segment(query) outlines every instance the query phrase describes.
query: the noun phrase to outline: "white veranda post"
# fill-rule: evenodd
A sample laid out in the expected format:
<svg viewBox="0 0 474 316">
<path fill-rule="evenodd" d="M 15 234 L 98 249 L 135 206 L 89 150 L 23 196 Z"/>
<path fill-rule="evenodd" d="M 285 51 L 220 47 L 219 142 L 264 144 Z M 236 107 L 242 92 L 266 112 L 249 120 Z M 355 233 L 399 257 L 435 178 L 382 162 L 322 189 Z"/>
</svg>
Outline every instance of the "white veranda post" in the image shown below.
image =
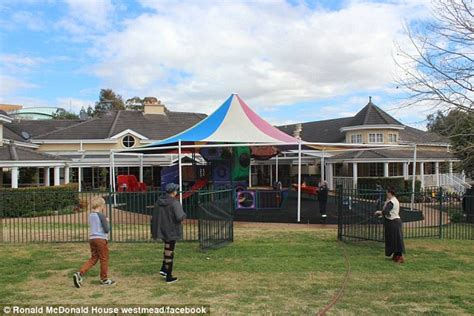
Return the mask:
<svg viewBox="0 0 474 316">
<path fill-rule="evenodd" d="M 417 151 L 417 147 L 415 143 L 414 148 L 413 164 L 412 181 L 412 185 L 411 204 L 411 210 L 414 210 L 415 194 L 416 176 Z"/>
<path fill-rule="evenodd" d="M 279 165 L 278 154 L 276 156 L 276 168 L 275 177 L 277 183 L 279 181 L 278 170 Z"/>
<path fill-rule="evenodd" d="M 301 142 L 302 141 L 298 140 L 298 184 L 297 189 L 298 187 L 297 214 L 297 222 L 300 222 L 301 216 Z"/>
<path fill-rule="evenodd" d="M 181 156 L 182 152 L 181 143 L 181 139 L 179 139 L 178 144 L 178 162 L 179 176 L 179 180 L 180 202 L 182 205 L 183 201 L 182 182 L 182 164 L 181 160 L 182 160 Z"/>
</svg>

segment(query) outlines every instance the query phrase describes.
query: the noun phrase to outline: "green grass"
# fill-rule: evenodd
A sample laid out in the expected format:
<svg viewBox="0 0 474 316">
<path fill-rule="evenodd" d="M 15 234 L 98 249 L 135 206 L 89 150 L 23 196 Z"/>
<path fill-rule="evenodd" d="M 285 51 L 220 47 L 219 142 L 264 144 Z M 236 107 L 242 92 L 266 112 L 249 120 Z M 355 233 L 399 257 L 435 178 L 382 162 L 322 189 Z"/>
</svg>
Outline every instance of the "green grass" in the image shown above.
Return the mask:
<svg viewBox="0 0 474 316">
<path fill-rule="evenodd" d="M 383 256 L 383 244 L 371 242 L 340 243 L 335 240 L 336 230 L 300 225 L 265 225 L 245 224 L 235 228 L 235 242 L 227 247 L 203 253 L 199 251 L 197 243 L 177 243 L 175 271 L 181 282 L 171 285 L 164 284 L 158 273 L 161 264 L 162 246 L 154 243 L 111 243 L 110 275 L 118 281 L 116 287 L 104 288 L 98 285 L 99 267 L 94 267 L 88 274 L 83 289 L 74 289 L 71 276 L 89 256 L 86 243 L 62 244 L 0 244 L 0 304 L 135 304 L 210 304 L 212 313 L 217 314 L 233 313 L 248 314 L 314 314 L 330 302 L 341 286 L 346 270 L 344 251 L 348 256 L 351 268 L 348 284 L 343 296 L 329 313 L 334 315 L 429 314 L 454 315 L 473 314 L 474 272 L 474 243 L 470 241 L 427 239 L 406 240 L 407 252 L 405 265 L 397 265 Z"/>
</svg>

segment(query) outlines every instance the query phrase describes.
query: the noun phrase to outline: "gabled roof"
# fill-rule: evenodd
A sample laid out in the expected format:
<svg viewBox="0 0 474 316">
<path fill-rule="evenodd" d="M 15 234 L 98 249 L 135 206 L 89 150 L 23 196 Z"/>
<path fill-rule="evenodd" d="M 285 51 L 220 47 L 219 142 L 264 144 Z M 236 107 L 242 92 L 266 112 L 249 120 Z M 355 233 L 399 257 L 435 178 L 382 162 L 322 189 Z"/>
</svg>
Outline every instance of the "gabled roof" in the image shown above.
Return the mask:
<svg viewBox="0 0 474 316">
<path fill-rule="evenodd" d="M 236 94 L 232 94 L 217 110 L 197 124 L 186 130 L 167 139 L 147 145 L 146 147 L 157 147 L 170 144 L 177 144 L 180 140 L 183 142 L 200 142 L 223 143 L 296 143 L 298 140 L 284 133 L 264 120 L 259 116 Z"/>
<path fill-rule="evenodd" d="M 57 130 L 50 131 L 34 137 L 35 139 L 48 140 L 75 140 L 108 139 L 127 130 L 131 130 L 150 139 L 163 139 L 182 131 L 202 120 L 207 115 L 198 113 L 176 112 L 168 112 L 164 115 L 152 114 L 145 114 L 141 111 L 121 110 L 119 111 L 112 111 L 104 113 L 100 116 L 89 119 L 85 121 L 77 121 L 73 124 Z"/>
<path fill-rule="evenodd" d="M 371 102 L 371 98 L 369 98 L 369 103 L 356 114 L 353 118 L 350 124 L 345 126 L 352 126 L 373 125 L 399 125 L 403 126 L 404 125 Z"/>
</svg>

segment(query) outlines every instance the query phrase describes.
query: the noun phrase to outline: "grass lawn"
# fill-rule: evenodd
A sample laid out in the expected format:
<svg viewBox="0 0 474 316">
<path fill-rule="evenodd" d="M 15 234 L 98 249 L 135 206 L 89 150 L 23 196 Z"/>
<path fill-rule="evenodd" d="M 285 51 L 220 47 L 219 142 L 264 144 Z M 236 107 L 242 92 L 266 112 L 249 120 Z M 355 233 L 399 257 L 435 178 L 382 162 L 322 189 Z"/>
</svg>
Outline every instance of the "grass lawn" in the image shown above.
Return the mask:
<svg viewBox="0 0 474 316">
<path fill-rule="evenodd" d="M 335 240 L 336 230 L 303 225 L 269 224 L 236 224 L 234 244 L 205 253 L 199 252 L 197 243 L 181 243 L 177 245 L 175 270 L 180 282 L 169 285 L 165 284 L 159 275 L 162 251 L 161 244 L 141 243 L 129 244 L 111 243 L 110 275 L 118 281 L 117 286 L 105 288 L 98 285 L 98 267 L 94 267 L 88 274 L 83 289 L 73 288 L 71 276 L 89 256 L 88 244 L 82 243 L 54 244 L 0 244 L 0 304 L 210 304 L 212 314 L 238 313 L 243 314 L 315 314 L 330 302 L 341 286 L 346 269 L 343 253 L 348 253 L 351 269 L 348 284 L 343 296 L 329 313 L 334 315 L 397 314 L 433 314 L 462 315 L 474 314 L 474 242 L 431 239 L 406 239 L 407 252 L 405 265 L 397 265 L 383 257 L 383 243 L 357 242 L 342 244 Z"/>
</svg>

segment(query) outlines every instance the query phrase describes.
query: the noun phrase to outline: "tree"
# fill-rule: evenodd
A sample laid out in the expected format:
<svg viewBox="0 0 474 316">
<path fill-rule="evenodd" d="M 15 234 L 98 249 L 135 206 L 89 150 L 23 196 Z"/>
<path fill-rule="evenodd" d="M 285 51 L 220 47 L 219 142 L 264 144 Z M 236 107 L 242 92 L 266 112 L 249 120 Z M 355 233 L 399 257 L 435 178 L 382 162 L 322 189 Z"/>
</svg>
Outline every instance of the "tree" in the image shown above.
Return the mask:
<svg viewBox="0 0 474 316">
<path fill-rule="evenodd" d="M 53 119 L 58 120 L 72 120 L 79 119 L 79 116 L 75 113 L 67 111 L 63 109 L 58 109 L 53 115 Z"/>
<path fill-rule="evenodd" d="M 474 6 L 472 0 L 433 0 L 433 19 L 426 23 L 417 23 L 407 26 L 407 34 L 411 46 L 404 48 L 398 47 L 395 61 L 403 74 L 398 80 L 399 87 L 406 89 L 410 95 L 406 106 L 417 104 L 423 104 L 432 106 L 438 109 L 437 113 L 428 117 L 428 129 L 449 137 L 453 152 L 462 160 L 462 165 L 466 171 L 474 170 L 474 52 Z"/>
<path fill-rule="evenodd" d="M 441 111 L 439 111 L 435 114 L 430 114 L 427 118 L 428 122 L 427 127 L 428 131 L 440 134 L 449 138 L 452 150 L 461 161 L 461 168 L 471 174 L 474 170 L 474 112 L 466 113 L 464 110 L 454 109 L 445 114 Z"/>
<path fill-rule="evenodd" d="M 469 113 L 474 111 L 474 28 L 474 6 L 471 0 L 434 0 L 433 18 L 430 22 L 414 24 L 407 26 L 408 39 L 412 45 L 408 48 L 398 48 L 395 60 L 403 74 L 398 80 L 399 87 L 407 89 L 410 95 L 409 105 L 423 103 L 446 108 L 455 108 Z"/>
<path fill-rule="evenodd" d="M 126 109 L 143 111 L 144 105 L 144 100 L 137 96 L 134 97 L 129 99 L 127 99 L 125 103 Z"/>
<path fill-rule="evenodd" d="M 125 105 L 124 103 L 121 95 L 117 94 L 111 89 L 101 89 L 99 97 L 99 101 L 95 103 L 95 112 L 103 111 L 118 110 L 123 110 L 125 109 Z"/>
</svg>

